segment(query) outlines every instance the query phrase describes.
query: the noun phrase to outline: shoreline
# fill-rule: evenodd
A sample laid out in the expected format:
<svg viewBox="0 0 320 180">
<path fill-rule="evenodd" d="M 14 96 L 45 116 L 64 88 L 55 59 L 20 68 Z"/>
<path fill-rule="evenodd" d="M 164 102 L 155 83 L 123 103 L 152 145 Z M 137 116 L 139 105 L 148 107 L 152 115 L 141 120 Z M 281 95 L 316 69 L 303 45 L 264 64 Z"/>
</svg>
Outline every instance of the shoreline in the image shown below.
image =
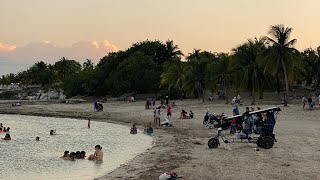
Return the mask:
<svg viewBox="0 0 320 180">
<path fill-rule="evenodd" d="M 69 112 L 59 113 L 52 111 L 42 112 L 32 111 L 10 106 L 12 101 L 5 102 L 0 102 L 0 114 L 17 115 L 35 116 L 40 117 L 46 117 L 65 118 L 69 118 L 77 120 L 85 120 L 89 117 L 93 121 L 111 123 L 128 127 L 128 131 L 130 130 L 132 122 L 125 121 L 120 121 L 119 119 L 110 117 L 108 114 L 107 117 L 100 116 L 102 115 L 98 113 L 97 115 L 91 113 L 86 116 L 82 114 L 72 114 Z M 121 177 L 121 175 L 112 175 L 113 173 L 117 174 L 118 169 L 123 168 L 127 168 L 128 164 L 132 161 L 143 163 L 145 156 L 151 153 L 149 151 L 153 154 L 153 150 L 156 146 L 155 143 L 160 142 L 163 137 L 169 138 L 170 135 L 165 133 L 163 129 L 155 128 L 157 132 L 152 135 L 152 139 L 151 148 L 147 149 L 143 152 L 137 155 L 132 159 L 128 160 L 125 164 L 120 164 L 120 166 L 113 170 L 109 172 L 99 176 L 95 179 L 124 178 L 133 178 L 133 176 Z M 46 101 L 25 101 L 34 104 L 35 103 L 44 105 L 51 104 L 59 104 L 61 103 Z M 143 127 L 141 124 L 138 124 L 138 130 L 142 131 Z M 136 165 L 130 165 L 134 167 Z"/>
<path fill-rule="evenodd" d="M 204 130 L 202 126 L 203 117 L 208 108 L 217 114 L 225 112 L 228 117 L 232 113 L 230 104 L 226 105 L 223 101 L 207 102 L 203 103 L 198 100 L 185 100 L 184 102 L 176 101 L 177 107 L 172 109 L 173 115 L 170 121 L 174 126 L 174 128 L 154 128 L 153 147 L 139 155 L 113 171 L 98 178 L 99 180 L 116 179 L 141 179 L 145 180 L 158 179 L 159 175 L 167 171 L 173 171 L 185 179 L 282 179 L 320 179 L 320 175 L 316 167 L 320 160 L 320 149 L 318 145 L 320 142 L 320 122 L 318 119 L 320 113 L 318 109 L 312 111 L 306 110 L 302 110 L 302 106 L 295 104 L 285 107 L 268 102 L 261 103 L 255 106 L 263 108 L 277 105 L 283 110 L 279 113 L 275 132 L 278 141 L 273 148 L 268 150 L 262 149 L 259 152 L 252 149 L 256 146 L 245 143 L 235 143 L 230 145 L 232 150 L 225 150 L 222 145 L 216 149 L 209 149 L 206 142 L 216 133 L 216 129 Z M 13 107 L 9 104 L 0 104 L 0 112 L 8 114 L 19 114 L 45 116 L 60 117 L 69 117 L 78 119 L 91 118 L 93 125 L 95 121 L 101 121 L 129 126 L 133 123 L 140 125 L 153 121 L 153 109 L 147 110 L 144 107 L 144 100 L 132 103 L 116 102 L 108 102 L 104 103 L 104 112 L 93 112 L 92 103 L 68 104 L 61 104 L 54 102 L 48 103 L 38 102 L 26 103 L 19 107 Z M 195 114 L 195 119 L 179 119 L 181 109 L 192 110 Z M 244 112 L 244 107 L 249 106 L 250 100 L 245 100 L 244 105 L 240 106 L 240 111 Z M 165 114 L 165 110 L 162 110 L 162 114 Z M 264 169 L 268 167 L 267 171 Z"/>
</svg>

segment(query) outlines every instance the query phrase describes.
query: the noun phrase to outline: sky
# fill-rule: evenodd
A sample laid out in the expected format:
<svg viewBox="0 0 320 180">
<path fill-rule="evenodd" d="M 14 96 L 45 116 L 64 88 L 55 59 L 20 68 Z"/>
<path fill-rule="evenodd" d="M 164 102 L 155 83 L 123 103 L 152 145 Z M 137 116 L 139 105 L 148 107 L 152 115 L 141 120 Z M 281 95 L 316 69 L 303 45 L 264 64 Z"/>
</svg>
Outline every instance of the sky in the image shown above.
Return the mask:
<svg viewBox="0 0 320 180">
<path fill-rule="evenodd" d="M 57 62 L 62 56 L 82 62 L 90 58 L 96 63 L 105 55 L 110 52 L 126 49 L 136 42 L 148 39 L 153 40 L 157 39 L 162 41 L 171 40 L 180 47 L 184 54 L 189 54 L 194 48 L 214 52 L 228 52 L 248 39 L 267 35 L 270 25 L 282 24 L 293 28 L 292 38 L 297 38 L 296 48 L 300 50 L 308 48 L 315 48 L 320 45 L 320 17 L 319 10 L 320 0 L 0 0 L 0 75 L 11 72 L 15 73 L 24 69 L 38 61 L 44 61 L 48 63 Z"/>
</svg>

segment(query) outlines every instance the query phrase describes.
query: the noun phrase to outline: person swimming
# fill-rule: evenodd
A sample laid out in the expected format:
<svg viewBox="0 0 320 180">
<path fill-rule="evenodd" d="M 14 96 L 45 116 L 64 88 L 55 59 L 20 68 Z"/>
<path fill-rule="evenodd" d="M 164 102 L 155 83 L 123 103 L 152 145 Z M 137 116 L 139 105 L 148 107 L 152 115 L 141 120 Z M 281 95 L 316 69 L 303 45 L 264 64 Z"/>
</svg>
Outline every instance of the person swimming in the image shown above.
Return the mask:
<svg viewBox="0 0 320 180">
<path fill-rule="evenodd" d="M 76 156 L 75 152 L 71 152 L 68 156 L 62 158 L 65 160 L 69 160 L 74 161 L 75 159 L 75 154 Z"/>
<path fill-rule="evenodd" d="M 50 135 L 55 135 L 56 131 L 57 130 L 50 130 Z"/>
<path fill-rule="evenodd" d="M 86 155 L 85 157 L 86 152 L 85 151 L 81 151 L 80 154 L 80 159 L 85 159 Z"/>
<path fill-rule="evenodd" d="M 4 138 L 1 139 L 3 140 L 11 140 L 11 138 L 10 134 L 7 133 Z"/>
<path fill-rule="evenodd" d="M 76 151 L 75 156 L 76 159 L 80 159 L 80 151 Z"/>
<path fill-rule="evenodd" d="M 95 150 L 94 154 L 90 155 L 88 158 L 88 160 L 97 161 L 103 161 L 103 154 L 102 147 L 100 145 L 96 145 L 95 148 Z"/>
<path fill-rule="evenodd" d="M 64 155 L 60 158 L 65 158 L 69 156 L 69 151 L 65 150 L 67 151 L 64 151 Z"/>
</svg>

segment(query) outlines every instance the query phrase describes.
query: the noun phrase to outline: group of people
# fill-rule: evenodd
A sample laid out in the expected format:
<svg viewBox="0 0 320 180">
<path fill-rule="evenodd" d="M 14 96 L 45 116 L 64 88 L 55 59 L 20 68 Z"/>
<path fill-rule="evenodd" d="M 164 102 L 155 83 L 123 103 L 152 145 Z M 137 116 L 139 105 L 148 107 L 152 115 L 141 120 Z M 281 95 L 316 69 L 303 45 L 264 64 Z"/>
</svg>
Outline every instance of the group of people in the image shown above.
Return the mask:
<svg viewBox="0 0 320 180">
<path fill-rule="evenodd" d="M 5 128 L 7 127 L 3 127 L 3 125 L 4 124 L 0 123 L 0 133 L 4 132 L 5 133 L 6 133 L 5 137 L 1 139 L 4 140 L 11 140 L 11 137 L 9 133 L 10 131 L 10 127 Z"/>
<path fill-rule="evenodd" d="M 150 109 L 150 107 L 155 107 L 156 99 L 154 98 L 147 98 L 145 105 L 145 106 L 146 109 Z"/>
<path fill-rule="evenodd" d="M 76 159 L 85 159 L 86 157 L 86 152 L 84 151 L 79 151 L 68 153 L 70 152 L 66 150 L 61 158 L 64 160 L 69 160 L 74 161 Z M 88 160 L 96 161 L 100 161 L 99 162 L 103 161 L 103 154 L 102 147 L 100 145 L 96 145 L 94 154 L 91 154 L 88 158 Z"/>
<path fill-rule="evenodd" d="M 188 113 L 184 110 L 182 108 L 180 116 L 181 119 L 192 119 L 194 116 L 194 114 L 190 109 L 189 116 Z"/>
<path fill-rule="evenodd" d="M 69 153 L 70 152 L 66 150 L 64 153 L 64 154 L 61 158 L 65 160 L 72 160 L 72 161 L 76 159 L 85 159 L 86 155 L 85 157 L 86 152 L 84 151 L 80 151 L 82 152 L 78 151 Z"/>
<path fill-rule="evenodd" d="M 151 125 L 151 123 L 148 123 L 144 125 L 144 128 L 143 133 L 146 134 L 150 135 L 150 137 L 153 133 L 153 129 Z M 137 134 L 138 131 L 136 126 L 137 125 L 133 124 L 130 130 L 130 134 Z"/>
<path fill-rule="evenodd" d="M 231 104 L 234 104 L 232 105 L 236 104 L 240 104 L 241 106 L 242 100 L 240 94 L 237 95 L 237 96 L 232 99 Z"/>
<path fill-rule="evenodd" d="M 312 110 L 315 108 L 315 102 L 314 97 L 305 98 L 307 97 L 305 96 L 302 97 L 303 108 L 304 110 L 306 105 L 308 102 L 309 109 Z M 318 97 L 319 106 L 320 108 L 320 94 Z"/>
<path fill-rule="evenodd" d="M 272 132 L 273 130 L 273 126 L 276 124 L 274 114 L 273 112 L 262 113 L 258 113 L 254 115 L 249 115 L 250 112 L 254 111 L 254 107 L 248 108 L 250 107 L 246 107 L 246 110 L 244 114 L 244 118 L 235 118 L 231 120 L 231 124 L 230 133 L 234 134 L 238 131 L 239 132 L 241 132 L 246 135 L 246 137 L 253 132 L 258 133 L 260 133 L 265 130 L 265 129 L 268 125 L 268 130 Z M 240 112 L 237 105 L 236 104 L 233 110 L 233 116 L 240 115 Z M 262 108 L 258 107 L 257 110 L 261 109 Z"/>
</svg>

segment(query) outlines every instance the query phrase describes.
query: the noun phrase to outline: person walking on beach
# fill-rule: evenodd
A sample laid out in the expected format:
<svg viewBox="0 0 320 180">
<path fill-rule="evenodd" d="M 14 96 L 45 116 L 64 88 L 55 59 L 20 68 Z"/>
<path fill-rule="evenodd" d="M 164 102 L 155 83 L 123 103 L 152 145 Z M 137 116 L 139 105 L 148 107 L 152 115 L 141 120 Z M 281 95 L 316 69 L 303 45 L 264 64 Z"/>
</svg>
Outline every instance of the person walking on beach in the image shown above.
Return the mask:
<svg viewBox="0 0 320 180">
<path fill-rule="evenodd" d="M 302 99 L 303 105 L 303 109 L 305 109 L 306 101 L 307 103 L 307 99 L 304 95 Z"/>
</svg>

